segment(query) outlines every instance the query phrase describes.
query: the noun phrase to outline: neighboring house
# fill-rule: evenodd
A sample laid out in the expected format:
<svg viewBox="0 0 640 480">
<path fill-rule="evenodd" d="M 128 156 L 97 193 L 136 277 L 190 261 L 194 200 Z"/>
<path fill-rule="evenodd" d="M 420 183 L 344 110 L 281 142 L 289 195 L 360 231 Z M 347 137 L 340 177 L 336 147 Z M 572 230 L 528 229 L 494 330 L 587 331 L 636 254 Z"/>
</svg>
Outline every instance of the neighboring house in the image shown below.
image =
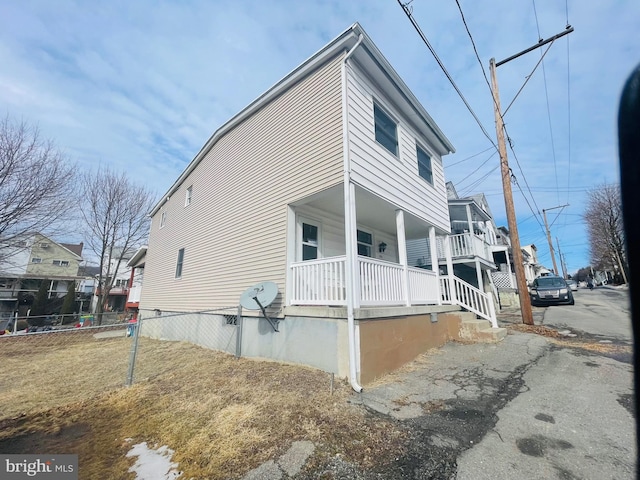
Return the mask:
<svg viewBox="0 0 640 480">
<path fill-rule="evenodd" d="M 131 269 L 129 284 L 129 289 L 126 304 L 126 310 L 132 314 L 137 319 L 144 275 L 144 271 L 146 258 L 147 246 L 141 246 L 136 252 L 131 259 L 127 262 L 127 266 Z"/>
<path fill-rule="evenodd" d="M 77 244 L 58 243 L 39 233 L 34 233 L 11 245 L 1 245 L 3 259 L 0 265 L 0 313 L 11 314 L 18 310 L 18 300 L 26 296 L 35 296 L 42 282 L 46 280 L 48 284 L 48 298 L 62 298 L 67 292 L 71 283 L 79 280 L 78 272 L 82 257 L 83 243 Z"/>
<path fill-rule="evenodd" d="M 454 147 L 359 25 L 354 24 L 216 131 L 151 212 L 152 220 L 140 306 L 145 322 L 144 332 L 159 338 L 181 340 L 195 337 L 194 329 L 177 317 L 170 322 L 161 319 L 172 312 L 209 311 L 237 306 L 242 292 L 261 281 L 276 282 L 279 292 L 267 315 L 280 320 L 278 333 L 269 324 L 245 309 L 241 342 L 242 355 L 304 363 L 351 379 L 354 388 L 458 334 L 460 320 L 459 308 L 441 304 L 462 302 L 456 292 L 464 291 L 465 301 L 488 304 L 485 295 L 456 278 L 441 276 L 436 265 L 429 270 L 408 265 L 407 239 L 431 238 L 434 252 L 437 237 L 451 233 L 442 158 Z M 217 330 L 210 341 L 202 338 L 206 329 L 198 329 L 198 342 L 224 350 L 222 340 L 230 315 L 222 315 L 214 322 L 203 314 L 202 325 Z"/>
<path fill-rule="evenodd" d="M 552 274 L 552 271 L 540 264 L 539 265 L 537 254 L 537 247 L 533 244 L 522 246 L 523 258 L 525 270 L 525 277 L 528 284 L 538 277 Z"/>
<path fill-rule="evenodd" d="M 500 233 L 496 226 L 486 198 L 483 193 L 465 197 L 459 197 L 452 183 L 447 181 L 448 205 L 451 229 L 449 245 L 454 275 L 481 290 L 495 295 L 494 299 L 497 301 L 497 293 L 493 275 L 503 262 L 509 265 L 508 246 L 499 241 Z M 427 238 L 407 242 L 409 265 L 431 268 L 430 244 Z M 443 238 L 437 238 L 438 265 L 443 272 L 447 272 L 447 257 L 445 249 L 446 245 Z"/>
<path fill-rule="evenodd" d="M 127 250 L 122 255 L 122 248 L 115 248 L 111 257 L 107 259 L 103 270 L 104 282 L 111 282 L 111 287 L 107 297 L 104 301 L 104 312 L 125 312 L 130 280 L 133 269 L 127 264 L 136 252 L 132 250 Z M 99 289 L 98 281 L 99 275 L 96 273 L 95 292 L 92 304 L 92 311 L 96 311 L 96 306 L 98 301 Z"/>
</svg>

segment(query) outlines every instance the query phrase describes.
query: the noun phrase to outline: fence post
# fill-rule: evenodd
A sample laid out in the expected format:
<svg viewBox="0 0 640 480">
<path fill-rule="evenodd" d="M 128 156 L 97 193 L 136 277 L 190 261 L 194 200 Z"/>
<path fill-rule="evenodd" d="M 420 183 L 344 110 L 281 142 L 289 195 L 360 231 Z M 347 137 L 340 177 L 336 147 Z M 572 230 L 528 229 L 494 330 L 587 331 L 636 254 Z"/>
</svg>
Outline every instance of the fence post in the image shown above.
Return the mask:
<svg viewBox="0 0 640 480">
<path fill-rule="evenodd" d="M 142 325 L 142 316 L 139 312 L 138 316 L 131 346 L 127 378 L 126 382 L 126 386 L 130 386 L 133 384 L 134 376 L 134 370 L 138 347 L 139 336 Z"/>
<path fill-rule="evenodd" d="M 241 358 L 242 329 L 242 322 L 243 324 L 242 315 L 242 305 L 238 305 L 237 315 L 236 322 L 237 326 L 236 335 L 236 355 L 235 353 L 236 358 Z"/>
</svg>

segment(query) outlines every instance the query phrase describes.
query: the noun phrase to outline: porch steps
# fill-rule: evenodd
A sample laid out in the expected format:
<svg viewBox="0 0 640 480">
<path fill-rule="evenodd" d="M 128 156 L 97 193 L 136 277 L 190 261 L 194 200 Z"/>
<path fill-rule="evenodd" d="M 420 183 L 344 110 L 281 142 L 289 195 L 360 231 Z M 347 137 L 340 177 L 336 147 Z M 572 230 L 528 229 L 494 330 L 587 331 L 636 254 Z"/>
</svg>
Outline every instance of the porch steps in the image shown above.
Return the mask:
<svg viewBox="0 0 640 480">
<path fill-rule="evenodd" d="M 499 328 L 493 328 L 488 320 L 478 319 L 475 314 L 468 312 L 460 312 L 461 323 L 460 326 L 460 339 L 463 340 L 481 343 L 495 343 L 499 342 L 505 338 L 507 334 L 507 329 L 498 327 Z"/>
</svg>

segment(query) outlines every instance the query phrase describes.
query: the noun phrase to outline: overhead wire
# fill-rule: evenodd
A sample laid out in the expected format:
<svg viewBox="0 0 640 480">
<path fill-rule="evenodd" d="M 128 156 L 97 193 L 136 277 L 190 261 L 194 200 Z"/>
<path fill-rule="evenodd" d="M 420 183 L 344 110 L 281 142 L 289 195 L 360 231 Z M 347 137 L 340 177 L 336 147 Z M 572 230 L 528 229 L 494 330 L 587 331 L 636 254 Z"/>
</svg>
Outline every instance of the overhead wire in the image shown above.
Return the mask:
<svg viewBox="0 0 640 480">
<path fill-rule="evenodd" d="M 512 142 L 508 134 L 504 117 L 506 110 L 502 114 L 497 108 L 497 102 L 485 71 L 484 66 L 481 60 L 474 40 L 467 23 L 464 13 L 460 4 L 459 0 L 455 0 L 468 36 L 472 44 L 475 56 L 482 70 L 484 78 L 492 98 L 495 107 L 503 121 L 503 128 L 505 135 L 509 140 L 510 147 L 515 159 L 532 201 L 535 205 L 535 199 L 527 181 L 524 173 L 513 148 Z M 540 63 L 539 61 L 507 108 L 508 110 L 522 90 L 537 68 Z M 529 202 L 521 188 L 520 190 L 528 205 Z M 538 210 L 537 214 L 540 215 L 539 207 L 535 206 Z M 534 215 L 537 213 L 532 210 Z M 547 49 L 548 52 L 550 46 Z"/>
<path fill-rule="evenodd" d="M 412 8 L 408 7 L 410 2 L 404 3 L 400 0 L 397 1 L 414 27 L 442 70 L 447 78 L 454 88 L 468 110 L 471 114 L 483 133 L 497 151 L 498 147 L 486 130 L 482 123 L 457 85 L 449 73 L 433 47 L 413 17 L 412 12 Z"/>
<path fill-rule="evenodd" d="M 548 118 L 553 160 L 554 164 L 554 174 L 555 178 L 556 186 L 558 190 L 557 196 L 558 202 L 560 202 L 559 191 L 557 164 L 555 142 L 551 117 L 550 106 L 545 66 L 543 60 L 542 67 L 545 91 L 546 102 Z M 543 40 L 542 39 L 540 31 L 535 1 L 536 0 L 532 0 L 537 30 L 539 41 Z"/>
<path fill-rule="evenodd" d="M 449 167 L 455 166 L 476 157 L 481 154 L 494 149 L 493 147 L 489 147 L 489 148 L 477 153 L 457 162 L 447 165 L 447 169 Z"/>
</svg>

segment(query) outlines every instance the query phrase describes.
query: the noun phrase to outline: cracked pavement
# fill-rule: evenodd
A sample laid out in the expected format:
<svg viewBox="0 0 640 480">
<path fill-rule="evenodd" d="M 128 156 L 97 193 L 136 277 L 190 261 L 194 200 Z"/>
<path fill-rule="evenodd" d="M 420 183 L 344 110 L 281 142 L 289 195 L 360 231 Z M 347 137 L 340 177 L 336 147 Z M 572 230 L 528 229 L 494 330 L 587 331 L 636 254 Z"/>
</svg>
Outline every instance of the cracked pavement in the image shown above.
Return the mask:
<svg viewBox="0 0 640 480">
<path fill-rule="evenodd" d="M 368 389 L 353 399 L 375 414 L 391 417 L 405 424 L 413 434 L 405 455 L 378 478 L 452 479 L 468 480 L 525 478 L 530 479 L 578 479 L 633 478 L 636 459 L 632 404 L 632 365 L 599 355 L 555 346 L 545 338 L 537 335 L 515 332 L 509 334 L 502 343 L 468 345 L 451 343 L 432 353 L 411 371 L 399 375 L 396 381 Z"/>
</svg>

